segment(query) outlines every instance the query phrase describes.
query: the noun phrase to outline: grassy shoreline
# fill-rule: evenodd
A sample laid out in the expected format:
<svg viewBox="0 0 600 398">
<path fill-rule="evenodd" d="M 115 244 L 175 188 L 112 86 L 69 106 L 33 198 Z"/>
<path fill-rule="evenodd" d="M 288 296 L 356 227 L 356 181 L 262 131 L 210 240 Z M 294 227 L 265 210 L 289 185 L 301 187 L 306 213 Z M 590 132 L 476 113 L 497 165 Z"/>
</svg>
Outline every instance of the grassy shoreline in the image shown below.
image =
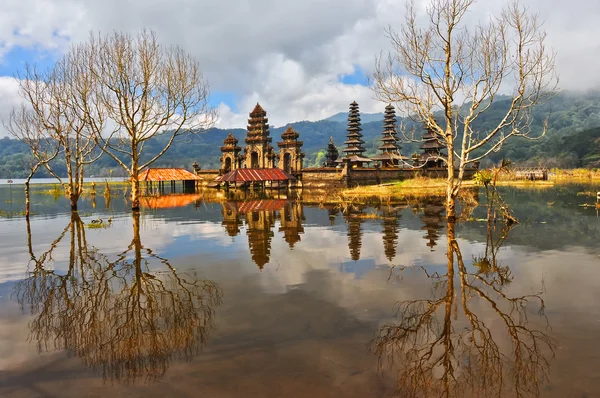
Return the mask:
<svg viewBox="0 0 600 398">
<path fill-rule="evenodd" d="M 361 186 L 340 190 L 341 196 L 366 197 L 376 197 L 396 199 L 407 199 L 427 197 L 445 197 L 446 193 L 446 185 L 447 181 L 444 179 L 431 179 L 422 177 L 396 182 L 377 185 Z M 503 180 L 502 180 L 497 182 L 497 186 L 503 186 L 523 188 L 549 188 L 555 185 L 554 181 Z M 472 180 L 464 180 L 461 186 L 461 191 L 466 191 L 481 188 L 481 185 Z"/>
</svg>

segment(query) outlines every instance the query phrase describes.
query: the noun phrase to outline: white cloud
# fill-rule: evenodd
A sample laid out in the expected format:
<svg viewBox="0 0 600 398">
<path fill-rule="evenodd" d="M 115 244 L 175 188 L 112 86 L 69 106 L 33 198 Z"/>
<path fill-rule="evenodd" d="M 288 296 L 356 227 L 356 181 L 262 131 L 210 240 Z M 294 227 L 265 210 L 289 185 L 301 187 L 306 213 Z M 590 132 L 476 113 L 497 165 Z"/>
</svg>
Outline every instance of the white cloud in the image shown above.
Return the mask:
<svg viewBox="0 0 600 398">
<path fill-rule="evenodd" d="M 6 77 L 0 76 L 0 138 L 4 136 L 8 135 L 8 131 L 4 128 L 4 123 L 7 123 L 12 109 L 22 103 L 22 99 L 18 93 L 18 81 L 11 77 Z"/>
<path fill-rule="evenodd" d="M 14 47 L 32 47 L 51 51 L 64 49 L 68 38 L 74 41 L 86 40 L 89 30 L 107 32 L 113 30 L 135 32 L 144 27 L 156 30 L 162 42 L 180 45 L 200 60 L 213 91 L 234 92 L 239 100 L 234 113 L 226 105 L 221 105 L 220 127 L 245 127 L 248 113 L 259 100 L 269 114 L 271 123 L 278 125 L 299 120 L 316 120 L 347 109 L 348 104 L 354 100 L 360 103 L 362 112 L 374 112 L 382 109 L 365 86 L 342 84 L 339 80 L 340 76 L 353 73 L 356 66 L 367 72 L 372 71 L 375 55 L 389 46 L 383 30 L 388 24 L 398 28 L 403 21 L 403 0 L 308 0 L 300 2 L 286 2 L 274 0 L 259 0 L 252 2 L 236 0 L 180 0 L 167 3 L 163 1 L 115 0 L 82 2 L 71 0 L 8 0 L 0 18 L 0 58 Z M 558 51 L 557 62 L 563 88 L 583 89 L 598 86 L 600 78 L 593 68 L 598 63 L 600 44 L 594 39 L 598 30 L 595 19 L 600 13 L 600 3 L 588 0 L 557 1 L 523 0 L 525 4 L 547 21 L 548 43 Z M 467 19 L 475 21 L 498 13 L 501 4 L 492 0 L 480 0 L 474 6 Z M 5 82 L 0 87 L 0 98 L 7 98 Z"/>
</svg>

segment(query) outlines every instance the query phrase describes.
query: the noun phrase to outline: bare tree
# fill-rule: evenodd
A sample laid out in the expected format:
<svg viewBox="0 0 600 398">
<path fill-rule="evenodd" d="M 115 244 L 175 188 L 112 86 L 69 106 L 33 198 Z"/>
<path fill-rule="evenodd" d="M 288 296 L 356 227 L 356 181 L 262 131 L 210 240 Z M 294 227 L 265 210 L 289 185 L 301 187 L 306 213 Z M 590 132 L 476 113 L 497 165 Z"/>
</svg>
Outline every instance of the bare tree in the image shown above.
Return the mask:
<svg viewBox="0 0 600 398">
<path fill-rule="evenodd" d="M 489 397 L 493 396 L 538 397 L 541 388 L 548 379 L 549 368 L 557 343 L 548 333 L 548 321 L 544 314 L 543 291 L 526 295 L 510 296 L 507 287 L 515 279 L 509 267 L 501 264 L 497 254 L 510 229 L 506 224 L 498 232 L 494 223 L 488 224 L 485 253 L 473 258 L 474 271 L 467 267 L 455 237 L 455 223 L 448 223 L 448 260 L 446 273 L 429 273 L 423 267 L 426 277 L 432 281 L 432 298 L 402 301 L 397 304 L 396 321 L 381 326 L 373 343 L 373 348 L 382 363 L 385 358 L 397 371 L 397 394 L 406 397 L 461 397 L 466 396 Z M 538 307 L 539 320 L 530 319 L 531 309 Z"/>
<path fill-rule="evenodd" d="M 66 179 L 59 175 L 47 161 L 42 164 L 63 186 L 70 201 L 71 211 L 77 211 L 78 201 L 83 191 L 83 180 L 85 166 L 95 161 L 103 152 L 96 150 L 96 145 L 88 125 L 90 118 L 82 112 L 80 104 L 82 100 L 91 105 L 95 85 L 91 74 L 85 71 L 86 58 L 82 57 L 77 47 L 73 47 L 69 52 L 58 60 L 52 68 L 41 72 L 34 66 L 27 65 L 19 81 L 20 94 L 25 100 L 30 112 L 23 110 L 14 114 L 27 115 L 27 121 L 22 115 L 19 129 L 25 128 L 24 123 L 37 130 L 37 134 L 46 137 L 46 142 L 55 141 L 59 147 L 66 170 Z M 104 125 L 104 118 L 101 112 L 95 112 L 93 116 L 96 125 Z M 35 153 L 35 148 L 30 144 L 31 150 Z M 99 110 L 98 106 L 92 109 Z"/>
<path fill-rule="evenodd" d="M 466 24 L 465 17 L 475 0 L 431 0 L 427 9 L 428 25 L 420 28 L 414 4 L 408 3 L 404 24 L 399 31 L 387 28 L 393 49 L 388 55 L 379 57 L 373 79 L 373 87 L 379 99 L 396 104 L 404 113 L 430 130 L 448 148 L 447 165 L 447 215 L 449 219 L 455 219 L 455 203 L 467 166 L 484 158 L 492 152 L 498 151 L 507 139 L 518 136 L 532 139 L 545 134 L 546 125 L 539 131 L 531 131 L 531 114 L 533 107 L 555 93 L 558 81 L 554 66 L 554 53 L 545 47 L 546 34 L 537 14 L 532 14 L 515 1 L 509 4 L 500 15 L 471 27 Z M 499 120 L 493 128 L 479 131 L 474 127 L 476 121 L 498 101 L 503 93 L 512 95 Z M 433 118 L 436 111 L 442 112 L 442 118 Z"/>
<path fill-rule="evenodd" d="M 157 255 L 142 244 L 140 236 L 140 213 L 133 214 L 133 238 L 127 249 L 112 260 L 87 242 L 84 225 L 77 212 L 73 212 L 69 223 L 47 251 L 36 257 L 31 246 L 30 228 L 28 222 L 28 243 L 31 259 L 28 277 L 15 285 L 13 296 L 23 309 L 32 313 L 29 339 L 36 343 L 40 352 L 56 349 L 64 350 L 70 355 L 79 357 L 85 365 L 103 374 L 104 380 L 132 382 L 139 378 L 159 380 L 174 361 L 188 361 L 202 351 L 214 326 L 215 309 L 222 303 L 222 289 L 212 280 L 202 279 L 193 271 L 183 272 L 172 267 L 168 260 Z M 53 252 L 60 245 L 68 246 L 69 257 L 65 273 L 55 272 Z"/>
<path fill-rule="evenodd" d="M 24 105 L 12 110 L 8 122 L 4 124 L 7 129 L 15 138 L 28 145 L 31 151 L 31 155 L 26 161 L 26 167 L 30 170 L 25 182 L 25 196 L 26 200 L 25 207 L 25 216 L 29 218 L 30 212 L 30 181 L 40 167 L 46 166 L 57 157 L 61 148 L 57 141 L 46 136 L 44 127 L 34 113 Z"/>
<path fill-rule="evenodd" d="M 87 46 L 96 55 L 90 67 L 97 81 L 97 97 L 105 111 L 111 128 L 105 131 L 103 125 L 96 125 L 90 116 L 90 124 L 93 128 L 95 138 L 104 152 L 116 161 L 127 173 L 131 180 L 131 201 L 133 211 L 139 210 L 139 172 L 153 163 L 167 151 L 177 137 L 185 133 L 194 133 L 210 127 L 215 120 L 216 112 L 208 105 L 209 87 L 204 79 L 197 61 L 178 46 L 166 47 L 159 44 L 155 33 L 145 30 L 136 35 L 117 33 L 103 36 L 91 34 Z M 152 156 L 144 156 L 145 143 L 162 134 L 165 140 L 158 152 Z"/>
</svg>

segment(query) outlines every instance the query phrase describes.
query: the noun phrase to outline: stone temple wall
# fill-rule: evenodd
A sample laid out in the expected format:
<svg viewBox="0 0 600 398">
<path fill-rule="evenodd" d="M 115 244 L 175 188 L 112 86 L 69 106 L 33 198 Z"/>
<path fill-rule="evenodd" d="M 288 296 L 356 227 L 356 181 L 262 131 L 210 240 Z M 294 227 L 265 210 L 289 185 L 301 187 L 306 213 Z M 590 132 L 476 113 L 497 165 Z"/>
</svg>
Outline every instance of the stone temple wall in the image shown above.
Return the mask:
<svg viewBox="0 0 600 398">
<path fill-rule="evenodd" d="M 303 169 L 301 178 L 303 187 L 308 188 L 331 188 L 350 187 L 360 185 L 369 185 L 414 178 L 419 176 L 431 178 L 447 178 L 447 172 L 444 168 L 436 169 L 425 169 L 359 168 L 355 169 L 329 168 L 312 168 L 308 169 Z M 464 179 L 470 179 L 477 170 L 475 169 L 469 169 L 465 171 Z"/>
</svg>

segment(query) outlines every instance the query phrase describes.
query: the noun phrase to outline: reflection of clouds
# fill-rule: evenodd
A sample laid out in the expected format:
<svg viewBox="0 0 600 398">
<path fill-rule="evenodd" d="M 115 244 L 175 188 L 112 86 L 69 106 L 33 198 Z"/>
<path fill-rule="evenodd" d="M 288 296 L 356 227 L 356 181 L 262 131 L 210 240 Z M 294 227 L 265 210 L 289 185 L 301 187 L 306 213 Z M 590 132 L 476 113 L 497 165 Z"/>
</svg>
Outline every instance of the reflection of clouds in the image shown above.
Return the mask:
<svg viewBox="0 0 600 398">
<path fill-rule="evenodd" d="M 228 246 L 232 244 L 232 239 L 223 234 L 221 225 L 214 223 L 198 223 L 194 224 L 170 223 L 164 219 L 143 218 L 141 230 L 141 238 L 145 246 L 159 253 L 164 252 L 171 248 L 176 248 L 177 244 L 176 240 L 181 237 L 203 243 L 194 247 L 194 251 L 199 252 L 198 248 L 217 245 L 222 246 Z M 0 259 L 0 283 L 5 281 L 22 279 L 25 275 L 26 267 L 31 259 L 26 247 L 27 237 L 24 219 L 0 220 L 0 240 L 2 244 L 2 255 Z M 101 252 L 108 256 L 117 255 L 127 248 L 132 238 L 131 217 L 116 218 L 110 227 L 105 229 L 87 229 L 86 234 L 89 244 L 94 246 Z M 52 243 L 62 232 L 69 222 L 67 218 L 44 219 L 34 217 L 31 221 L 33 249 L 34 254 L 38 255 L 48 249 Z M 63 240 L 58 246 L 53 253 L 55 269 L 59 271 L 66 270 L 69 257 L 69 248 L 67 240 Z M 85 217 L 85 222 L 93 218 Z"/>
<path fill-rule="evenodd" d="M 307 274 L 315 271 L 329 271 L 339 286 L 341 297 L 331 297 L 345 306 L 355 301 L 354 295 L 363 298 L 385 286 L 391 265 L 445 267 L 446 263 L 445 236 L 440 236 L 439 244 L 433 252 L 427 246 L 421 230 L 399 229 L 395 257 L 390 261 L 386 258 L 381 226 L 369 221 L 369 228 L 362 229 L 360 266 L 367 272 L 361 272 L 360 278 L 351 272 L 340 272 L 353 268 L 345 225 L 332 228 L 307 224 L 299 242 L 291 250 L 285 239 L 278 220 L 272 230 L 270 261 L 261 273 L 251 259 L 244 225 L 236 238 L 229 237 L 220 222 L 169 222 L 166 218 L 142 217 L 141 236 L 144 246 L 172 260 L 185 257 L 192 267 L 210 267 L 215 264 L 233 262 L 241 264 L 232 278 L 256 277 L 265 292 L 281 293 L 307 283 Z M 543 278 L 548 295 L 548 305 L 566 307 L 589 308 L 600 299 L 600 278 L 594 269 L 598 261 L 596 257 L 574 247 L 568 252 L 549 251 L 532 253 L 527 247 L 504 246 L 499 254 L 503 264 L 510 266 L 517 282 L 508 289 L 538 290 Z M 26 231 L 23 219 L 0 219 L 0 238 L 2 254 L 0 258 L 0 282 L 23 279 L 29 259 L 26 247 Z M 88 243 L 109 256 L 114 256 L 126 249 L 132 238 L 131 216 L 117 217 L 109 229 L 86 231 Z M 38 255 L 47 249 L 69 223 L 66 218 L 47 219 L 34 217 L 31 221 L 34 253 Z M 485 243 L 459 240 L 466 263 L 469 268 L 473 256 L 482 254 Z M 66 269 L 69 253 L 68 240 L 64 240 L 54 252 L 55 267 L 60 271 Z M 579 297 L 576 302 L 571 297 Z"/>
</svg>

